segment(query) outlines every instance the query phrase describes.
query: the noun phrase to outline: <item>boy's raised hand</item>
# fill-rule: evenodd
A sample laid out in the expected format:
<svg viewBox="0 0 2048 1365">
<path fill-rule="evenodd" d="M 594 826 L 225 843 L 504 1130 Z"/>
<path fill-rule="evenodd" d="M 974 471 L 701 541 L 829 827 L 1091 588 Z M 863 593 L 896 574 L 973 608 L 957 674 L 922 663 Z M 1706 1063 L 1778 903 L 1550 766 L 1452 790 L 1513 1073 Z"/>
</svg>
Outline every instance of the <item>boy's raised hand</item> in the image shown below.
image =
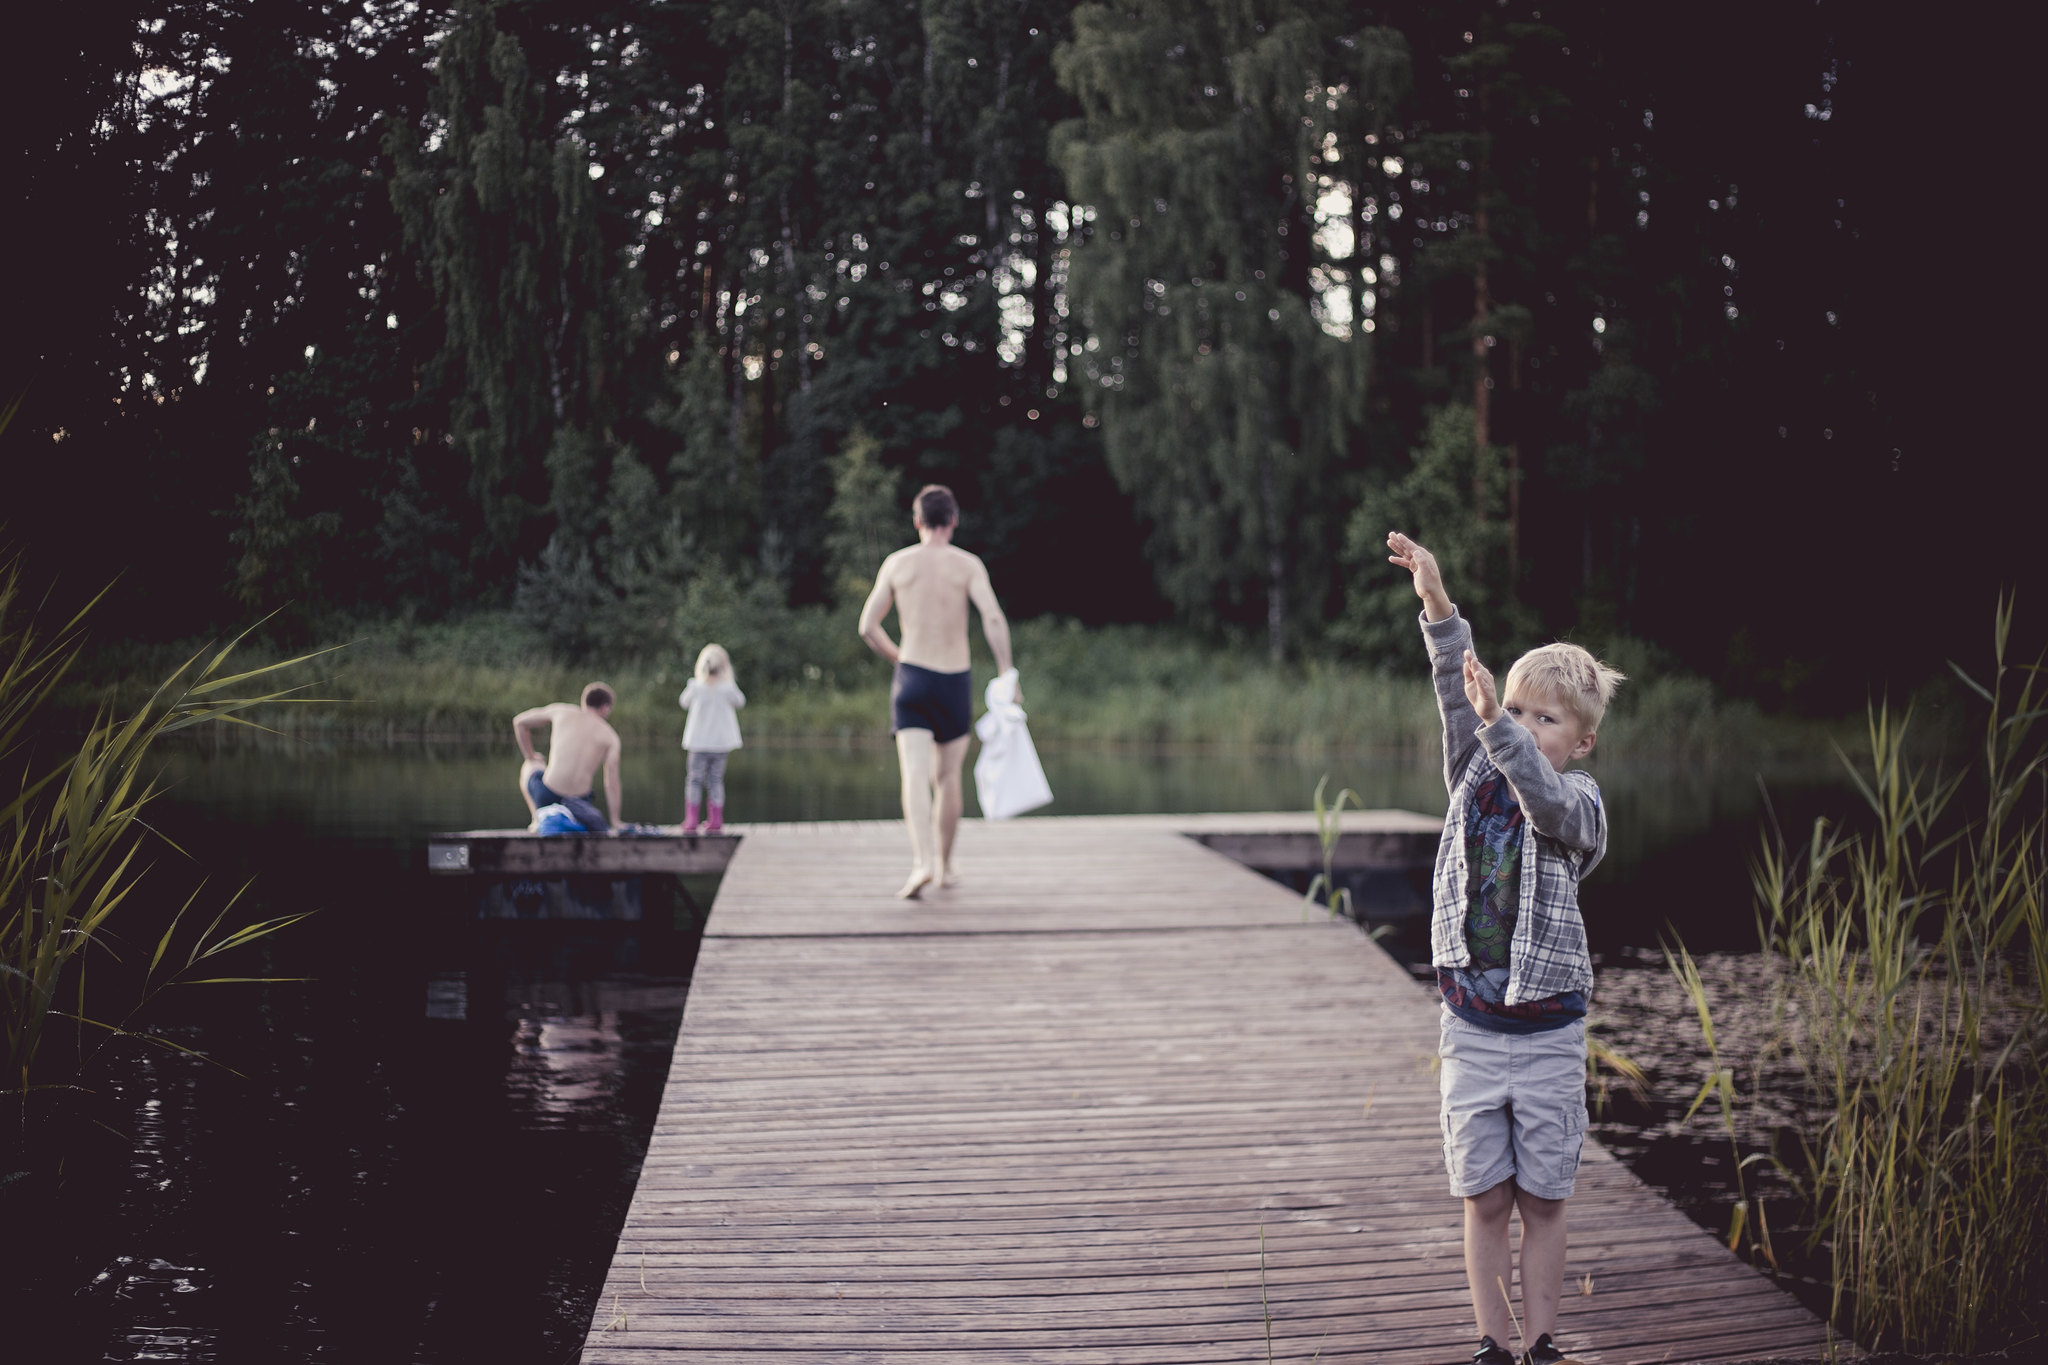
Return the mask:
<svg viewBox="0 0 2048 1365">
<path fill-rule="evenodd" d="M 1502 714 L 1497 700 L 1493 676 L 1479 661 L 1472 650 L 1466 649 L 1463 658 L 1463 680 L 1465 693 L 1482 723 L 1491 724 Z"/>
<path fill-rule="evenodd" d="M 1390 562 L 1411 572 L 1416 593 L 1423 602 L 1427 619 L 1434 622 L 1448 619 L 1454 611 L 1444 591 L 1440 569 L 1432 553 L 1401 532 L 1390 532 L 1387 537 Z"/>
</svg>

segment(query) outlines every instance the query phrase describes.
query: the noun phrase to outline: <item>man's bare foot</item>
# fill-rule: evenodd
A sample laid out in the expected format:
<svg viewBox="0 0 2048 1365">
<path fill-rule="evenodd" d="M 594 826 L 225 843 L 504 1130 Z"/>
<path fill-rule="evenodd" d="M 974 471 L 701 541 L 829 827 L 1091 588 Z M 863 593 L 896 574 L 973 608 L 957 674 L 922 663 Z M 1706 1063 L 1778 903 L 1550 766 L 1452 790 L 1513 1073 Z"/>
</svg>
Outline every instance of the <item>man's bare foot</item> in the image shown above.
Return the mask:
<svg viewBox="0 0 2048 1365">
<path fill-rule="evenodd" d="M 907 881 L 897 894 L 897 898 L 908 899 L 919 898 L 924 887 L 933 881 L 933 873 L 928 869 L 920 866 L 913 868 Z"/>
</svg>

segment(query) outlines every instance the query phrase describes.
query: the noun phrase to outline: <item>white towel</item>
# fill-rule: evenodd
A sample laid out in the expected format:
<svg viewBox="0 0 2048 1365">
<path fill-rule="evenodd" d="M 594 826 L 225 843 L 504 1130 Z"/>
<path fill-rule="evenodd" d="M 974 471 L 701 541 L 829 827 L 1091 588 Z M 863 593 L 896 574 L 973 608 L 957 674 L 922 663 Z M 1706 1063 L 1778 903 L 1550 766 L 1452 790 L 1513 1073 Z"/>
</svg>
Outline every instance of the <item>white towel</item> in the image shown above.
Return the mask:
<svg viewBox="0 0 2048 1365">
<path fill-rule="evenodd" d="M 1026 714 L 1015 700 L 1018 690 L 1018 672 L 1012 668 L 990 681 L 985 691 L 986 710 L 974 727 L 982 745 L 974 770 L 978 799 L 985 819 L 1007 819 L 1050 803 L 1054 799 L 1029 734 Z"/>
</svg>

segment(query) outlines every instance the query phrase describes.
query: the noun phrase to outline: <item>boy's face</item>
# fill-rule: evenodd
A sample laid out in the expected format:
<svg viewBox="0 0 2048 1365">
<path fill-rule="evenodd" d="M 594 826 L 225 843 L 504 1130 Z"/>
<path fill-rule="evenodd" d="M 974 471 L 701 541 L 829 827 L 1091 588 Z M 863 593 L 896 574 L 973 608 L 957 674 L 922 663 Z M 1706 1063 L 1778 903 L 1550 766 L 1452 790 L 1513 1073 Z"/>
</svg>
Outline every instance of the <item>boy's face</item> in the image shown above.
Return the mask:
<svg viewBox="0 0 2048 1365">
<path fill-rule="evenodd" d="M 1554 694 L 1519 687 L 1504 699 L 1502 709 L 1533 736 L 1539 750 L 1557 771 L 1562 772 L 1570 761 L 1585 757 L 1593 750 L 1597 736 Z"/>
</svg>

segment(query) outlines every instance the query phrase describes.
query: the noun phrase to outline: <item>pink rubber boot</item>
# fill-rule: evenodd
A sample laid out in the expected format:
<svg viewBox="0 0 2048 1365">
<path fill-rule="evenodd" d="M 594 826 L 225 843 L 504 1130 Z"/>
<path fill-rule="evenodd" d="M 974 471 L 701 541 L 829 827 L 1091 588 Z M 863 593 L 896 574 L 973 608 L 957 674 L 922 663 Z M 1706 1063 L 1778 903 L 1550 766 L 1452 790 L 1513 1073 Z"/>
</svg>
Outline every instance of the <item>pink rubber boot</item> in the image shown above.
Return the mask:
<svg viewBox="0 0 2048 1365">
<path fill-rule="evenodd" d="M 711 803 L 708 808 L 709 814 L 706 829 L 706 833 L 716 833 L 721 831 L 723 823 L 723 805 L 719 803 Z"/>
<path fill-rule="evenodd" d="M 698 828 L 699 820 L 699 814 L 698 803 L 686 800 L 685 817 L 681 832 L 688 834 L 695 834 Z"/>
</svg>

